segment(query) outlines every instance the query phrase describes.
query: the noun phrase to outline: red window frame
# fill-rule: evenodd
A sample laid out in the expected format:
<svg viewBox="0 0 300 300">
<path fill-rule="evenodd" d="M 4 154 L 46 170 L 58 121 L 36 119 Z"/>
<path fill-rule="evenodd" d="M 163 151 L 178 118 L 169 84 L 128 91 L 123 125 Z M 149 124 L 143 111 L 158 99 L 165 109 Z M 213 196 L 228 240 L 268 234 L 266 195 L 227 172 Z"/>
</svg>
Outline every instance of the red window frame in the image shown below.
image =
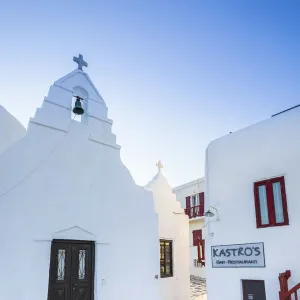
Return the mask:
<svg viewBox="0 0 300 300">
<path fill-rule="evenodd" d="M 202 231 L 200 228 L 199 230 L 195 230 L 191 233 L 193 233 L 193 246 L 198 246 L 199 241 L 202 240 Z"/>
<path fill-rule="evenodd" d="M 205 266 L 205 240 L 200 240 L 197 246 L 198 258 L 199 263 L 203 266 Z"/>
<path fill-rule="evenodd" d="M 205 266 L 205 241 L 202 236 L 202 230 L 200 229 L 196 230 L 195 230 L 191 233 L 193 233 L 193 246 L 197 246 L 197 250 L 198 262 L 199 263 L 203 266 Z"/>
<path fill-rule="evenodd" d="M 256 218 L 257 228 L 264 228 L 269 227 L 289 225 L 289 219 L 288 215 L 286 195 L 284 175 L 280 177 L 273 178 L 257 182 L 254 183 L 254 196 L 255 202 Z M 276 223 L 275 209 L 274 204 L 274 198 L 272 184 L 279 182 L 281 187 L 282 204 L 284 221 L 280 223 Z M 260 205 L 259 196 L 259 187 L 265 185 L 266 187 L 266 191 L 268 211 L 269 223 L 267 224 L 262 224 L 261 217 Z"/>
</svg>

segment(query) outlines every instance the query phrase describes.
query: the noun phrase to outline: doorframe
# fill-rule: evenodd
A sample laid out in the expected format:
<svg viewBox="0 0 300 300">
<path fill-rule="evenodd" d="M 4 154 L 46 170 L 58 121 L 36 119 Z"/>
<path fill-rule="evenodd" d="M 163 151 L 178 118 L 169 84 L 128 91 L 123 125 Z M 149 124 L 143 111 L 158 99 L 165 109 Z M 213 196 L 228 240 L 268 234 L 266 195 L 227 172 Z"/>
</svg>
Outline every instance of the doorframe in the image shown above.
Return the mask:
<svg viewBox="0 0 300 300">
<path fill-rule="evenodd" d="M 91 258 L 92 262 L 91 271 L 91 292 L 90 299 L 93 300 L 94 300 L 94 295 L 95 291 L 94 288 L 95 268 L 96 261 L 95 260 L 95 241 L 80 240 L 60 239 L 54 239 L 52 240 L 51 241 L 50 259 L 49 264 L 49 273 L 48 288 L 48 292 L 47 299 L 49 299 L 50 284 L 51 276 L 51 272 L 52 252 L 52 246 L 54 243 L 58 243 L 81 244 L 87 244 L 91 245 Z"/>
<path fill-rule="evenodd" d="M 264 286 L 264 289 L 265 299 L 267 299 L 266 296 L 265 281 L 266 280 L 250 279 L 241 279 L 242 285 L 242 298 L 243 300 L 247 298 L 244 297 L 248 295 L 245 295 L 244 282 L 263 282 Z"/>
</svg>

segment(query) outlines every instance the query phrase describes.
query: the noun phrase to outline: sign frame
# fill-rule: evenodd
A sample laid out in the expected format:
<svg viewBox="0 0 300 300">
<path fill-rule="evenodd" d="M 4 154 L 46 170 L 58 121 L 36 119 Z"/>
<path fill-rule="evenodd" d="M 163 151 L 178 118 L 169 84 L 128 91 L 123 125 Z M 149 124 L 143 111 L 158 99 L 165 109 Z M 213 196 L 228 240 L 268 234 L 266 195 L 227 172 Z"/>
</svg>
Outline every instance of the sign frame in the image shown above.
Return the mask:
<svg viewBox="0 0 300 300">
<path fill-rule="evenodd" d="M 228 244 L 224 245 L 224 244 L 219 245 L 215 245 L 211 246 L 211 264 L 212 268 L 220 269 L 233 268 L 266 268 L 265 253 L 264 242 L 254 242 L 256 243 L 251 242 L 253 243 L 248 243 L 232 244 Z M 217 247 L 221 247 L 236 246 L 254 245 L 258 245 L 256 244 L 261 244 L 262 249 L 263 261 L 263 265 L 257 266 L 221 266 L 223 265 L 218 266 L 214 265 L 213 258 L 213 249 Z"/>
</svg>

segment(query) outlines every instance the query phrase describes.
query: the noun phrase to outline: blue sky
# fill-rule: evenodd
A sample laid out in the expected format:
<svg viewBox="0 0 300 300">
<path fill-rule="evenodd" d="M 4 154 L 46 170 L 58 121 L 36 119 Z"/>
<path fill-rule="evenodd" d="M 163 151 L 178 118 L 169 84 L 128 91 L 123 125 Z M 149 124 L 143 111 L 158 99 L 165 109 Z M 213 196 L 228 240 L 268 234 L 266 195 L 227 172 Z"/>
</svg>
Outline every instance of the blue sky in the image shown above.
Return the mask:
<svg viewBox="0 0 300 300">
<path fill-rule="evenodd" d="M 17 1 L 12 0 L 1 3 L 0 17 L 1 93 L 0 103 L 26 126 L 46 95 L 51 84 L 77 67 L 72 61 L 72 56 L 82 53 L 89 64 L 88 73 L 107 103 L 110 118 L 114 120 L 113 131 L 117 136 L 117 142 L 122 146 L 121 157 L 138 184 L 144 185 L 157 173 L 155 164 L 160 158 L 165 166 L 163 172 L 173 186 L 204 176 L 205 150 L 210 141 L 226 134 L 267 118 L 273 114 L 300 103 L 300 1 L 285 0 L 193 1 L 160 0 L 118 1 L 87 0 Z"/>
</svg>

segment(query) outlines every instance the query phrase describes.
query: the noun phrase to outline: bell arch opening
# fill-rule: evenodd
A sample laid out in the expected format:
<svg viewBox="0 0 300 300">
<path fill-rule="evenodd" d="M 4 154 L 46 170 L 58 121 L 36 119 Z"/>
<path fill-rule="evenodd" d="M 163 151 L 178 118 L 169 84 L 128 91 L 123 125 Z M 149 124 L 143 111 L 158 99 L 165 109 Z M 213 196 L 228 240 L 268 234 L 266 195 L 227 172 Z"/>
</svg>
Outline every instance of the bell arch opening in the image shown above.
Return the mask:
<svg viewBox="0 0 300 300">
<path fill-rule="evenodd" d="M 72 104 L 71 115 L 72 120 L 74 120 L 78 122 L 83 122 L 87 123 L 88 119 L 88 101 L 89 95 L 87 91 L 83 88 L 79 86 L 75 86 L 72 90 L 73 90 Z M 76 113 L 73 112 L 78 112 Z"/>
</svg>

